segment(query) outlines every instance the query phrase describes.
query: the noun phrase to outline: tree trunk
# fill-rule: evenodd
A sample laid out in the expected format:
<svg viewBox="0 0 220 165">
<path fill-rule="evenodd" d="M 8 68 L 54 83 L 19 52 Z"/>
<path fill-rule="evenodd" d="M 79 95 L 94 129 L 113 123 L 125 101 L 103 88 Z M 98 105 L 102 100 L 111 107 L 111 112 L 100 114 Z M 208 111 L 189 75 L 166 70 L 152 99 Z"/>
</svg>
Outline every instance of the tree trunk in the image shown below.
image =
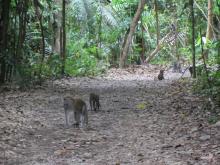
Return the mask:
<svg viewBox="0 0 220 165">
<path fill-rule="evenodd" d="M 152 58 L 159 52 L 161 48 L 163 48 L 165 44 L 167 41 L 168 39 L 168 42 L 171 42 L 172 40 L 169 41 L 169 38 L 173 35 L 173 31 L 170 31 L 169 33 L 160 40 L 157 46 L 153 52 L 151 52 L 149 56 L 145 59 L 145 63 L 149 63 Z"/>
<path fill-rule="evenodd" d="M 145 63 L 149 63 L 152 58 L 158 53 L 163 46 L 164 45 L 159 43 L 156 48 L 155 48 L 153 52 L 151 52 L 151 54 L 146 58 Z"/>
<path fill-rule="evenodd" d="M 102 12 L 100 15 L 100 18 L 98 18 L 99 25 L 98 30 L 98 35 L 97 44 L 96 55 L 97 53 L 97 58 L 99 58 L 100 54 L 99 55 L 99 50 L 101 50 L 102 42 L 101 33 L 102 35 Z"/>
<path fill-rule="evenodd" d="M 62 3 L 62 37 L 60 45 L 62 45 L 62 50 L 61 54 L 62 60 L 61 75 L 64 75 L 65 70 L 65 66 L 66 50 L 66 37 L 65 22 L 65 2 L 66 4 L 65 0 L 63 0 Z"/>
<path fill-rule="evenodd" d="M 202 35 L 202 31 L 200 27 L 200 31 L 201 45 L 201 54 L 203 61 L 204 68 L 206 75 L 206 79 L 209 86 L 210 88 L 211 86 L 209 79 L 209 75 L 206 63 L 206 60 L 204 54 L 203 44 Z"/>
<path fill-rule="evenodd" d="M 181 67 L 180 58 L 178 50 L 178 28 L 177 24 L 178 26 L 177 19 L 178 16 L 176 14 L 175 19 L 176 20 L 174 24 L 175 28 L 175 32 L 174 30 L 175 35 L 174 42 L 175 40 L 174 44 L 175 42 L 174 52 L 176 59 L 175 60 L 177 61 L 175 61 L 177 65 L 176 64 L 177 68 L 174 67 L 174 70 L 172 71 L 181 73 L 182 71 Z"/>
<path fill-rule="evenodd" d="M 53 21 L 52 25 L 53 29 L 53 34 L 54 32 L 53 36 L 52 51 L 55 53 L 59 54 L 61 53 L 60 49 L 61 51 L 60 39 L 61 33 L 60 35 L 61 30 L 62 26 L 61 28 L 62 13 L 63 12 L 59 11 L 53 14 Z M 60 3 L 63 2 L 59 0 L 55 0 L 54 3 L 55 5 L 59 6 L 63 5 Z"/>
<path fill-rule="evenodd" d="M 192 30 L 192 58 L 193 62 L 192 60 L 193 66 L 193 78 L 196 78 L 196 73 L 195 58 L 195 22 L 194 13 L 194 9 L 193 4 L 194 6 L 194 0 L 190 0 L 190 6 L 191 16 L 191 20 L 192 28 L 191 26 Z"/>
<path fill-rule="evenodd" d="M 39 1 L 38 0 L 34 0 L 35 12 L 37 17 L 39 21 L 41 34 L 41 44 L 39 44 L 43 46 L 41 46 L 42 52 L 42 56 L 41 58 L 39 71 L 38 76 L 41 84 L 41 76 L 42 68 L 45 56 L 45 39 L 43 25 L 43 15 L 44 14 L 40 13 L 40 7 L 41 5 Z"/>
<path fill-rule="evenodd" d="M 213 15 L 212 11 L 213 5 L 213 0 L 208 0 L 208 14 L 207 27 L 206 36 L 206 40 L 211 40 L 213 37 Z"/>
<path fill-rule="evenodd" d="M 23 55 L 23 44 L 25 39 L 26 31 L 26 14 L 23 10 L 25 10 L 25 7 L 23 7 L 21 11 L 20 9 L 18 12 L 20 13 L 18 13 L 19 17 L 18 24 L 19 22 L 18 39 L 16 45 L 15 63 L 15 68 L 17 68 L 17 66 L 21 63 L 21 59 Z M 20 0 L 17 5 L 22 6 L 23 6 L 22 2 Z"/>
<path fill-rule="evenodd" d="M 207 24 L 206 37 L 206 41 L 212 40 L 213 38 L 214 33 L 213 30 L 213 15 L 212 11 L 213 5 L 213 0 L 208 0 L 208 13 Z M 205 59 L 208 59 L 209 50 L 207 49 L 204 50 L 204 55 Z"/>
<path fill-rule="evenodd" d="M 141 34 L 142 32 L 141 37 L 141 58 L 140 56 L 141 64 L 145 63 L 144 62 L 144 57 L 145 51 L 145 47 L 144 34 L 143 20 L 141 18 Z"/>
<path fill-rule="evenodd" d="M 157 46 L 159 44 L 160 36 L 160 32 L 159 23 L 158 10 L 157 4 L 157 0 L 154 0 L 155 12 L 156 22 L 157 36 Z"/>
<path fill-rule="evenodd" d="M 142 12 L 146 3 L 146 0 L 140 0 L 139 3 L 138 8 L 132 21 L 130 27 L 130 29 L 127 39 L 125 38 L 126 39 L 124 47 L 122 48 L 122 52 L 120 56 L 120 66 L 121 68 L 125 66 L 125 62 L 129 49 L 132 38 L 133 35 L 136 27 L 140 18 Z"/>
<path fill-rule="evenodd" d="M 1 7 L 2 5 L 0 12 L 1 10 L 0 21 L 0 67 L 1 65 L 0 72 L 0 84 L 5 82 L 6 66 L 6 54 L 8 43 L 8 30 L 9 22 L 10 4 L 10 0 L 3 0 Z"/>
</svg>

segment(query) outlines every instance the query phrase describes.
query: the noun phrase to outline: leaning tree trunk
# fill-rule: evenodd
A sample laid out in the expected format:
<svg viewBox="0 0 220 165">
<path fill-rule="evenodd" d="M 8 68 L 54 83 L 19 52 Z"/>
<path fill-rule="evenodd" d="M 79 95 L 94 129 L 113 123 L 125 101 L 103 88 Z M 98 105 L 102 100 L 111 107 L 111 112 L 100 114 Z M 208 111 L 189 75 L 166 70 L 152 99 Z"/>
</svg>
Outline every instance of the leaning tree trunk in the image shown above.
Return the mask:
<svg viewBox="0 0 220 165">
<path fill-rule="evenodd" d="M 140 0 L 138 7 L 138 8 L 132 21 L 130 26 L 130 30 L 127 38 L 126 38 L 124 47 L 122 48 L 122 52 L 120 56 L 120 66 L 121 68 L 125 66 L 125 62 L 128 52 L 132 38 L 133 35 L 136 27 L 140 18 L 142 12 L 144 8 L 145 3 L 146 5 L 146 0 Z"/>
<path fill-rule="evenodd" d="M 166 44 L 173 41 L 174 40 L 170 40 L 170 36 L 171 38 L 173 34 L 173 31 L 170 31 L 170 32 L 166 34 L 167 35 L 163 37 L 159 42 L 157 46 L 150 54 L 145 60 L 144 62 L 147 63 L 149 63 L 153 58 L 165 45 Z"/>
</svg>

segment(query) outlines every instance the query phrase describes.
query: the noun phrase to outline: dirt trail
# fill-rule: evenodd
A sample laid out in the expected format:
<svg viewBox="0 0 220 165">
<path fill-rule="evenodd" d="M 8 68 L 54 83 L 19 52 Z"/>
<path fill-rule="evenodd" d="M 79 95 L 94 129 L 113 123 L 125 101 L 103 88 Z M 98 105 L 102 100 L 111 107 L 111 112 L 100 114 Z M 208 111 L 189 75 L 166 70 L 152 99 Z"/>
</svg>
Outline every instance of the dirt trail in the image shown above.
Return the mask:
<svg viewBox="0 0 220 165">
<path fill-rule="evenodd" d="M 180 75 L 169 72 L 165 76 L 166 80 L 162 81 L 155 81 L 154 77 L 158 71 L 151 71 L 151 73 L 146 73 L 145 69 L 136 68 L 124 71 L 120 70 L 113 70 L 103 77 L 91 78 L 73 78 L 53 81 L 48 83 L 41 87 L 24 92 L 14 90 L 6 92 L 0 94 L 0 164 L 9 165 L 39 165 L 117 165 L 121 164 L 142 165 L 219 165 L 220 159 L 220 132 L 218 127 L 207 123 L 207 119 L 210 115 L 209 111 L 204 111 L 206 103 L 206 99 L 192 94 L 190 91 L 191 85 L 187 81 L 180 84 L 176 81 Z M 101 112 L 93 112 L 89 111 L 89 127 L 85 129 L 70 128 L 64 129 L 64 115 L 62 107 L 62 99 L 64 94 L 69 93 L 73 95 L 79 95 L 88 103 L 88 93 L 95 92 L 100 94 L 101 108 Z"/>
</svg>

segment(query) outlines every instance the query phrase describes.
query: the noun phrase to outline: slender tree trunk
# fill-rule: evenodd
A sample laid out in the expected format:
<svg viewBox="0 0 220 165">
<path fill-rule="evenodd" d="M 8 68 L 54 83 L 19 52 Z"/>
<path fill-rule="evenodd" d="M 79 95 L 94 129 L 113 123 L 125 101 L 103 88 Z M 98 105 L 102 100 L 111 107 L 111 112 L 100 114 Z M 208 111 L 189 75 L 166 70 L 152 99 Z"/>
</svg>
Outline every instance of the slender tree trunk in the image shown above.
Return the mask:
<svg viewBox="0 0 220 165">
<path fill-rule="evenodd" d="M 160 36 L 160 32 L 159 23 L 158 10 L 157 4 L 157 0 L 154 0 L 154 4 L 155 8 L 154 6 L 155 10 L 156 23 L 157 35 L 157 46 L 159 44 Z"/>
<path fill-rule="evenodd" d="M 141 59 L 141 64 L 143 64 L 145 59 L 144 60 L 145 48 L 144 34 L 143 21 L 141 18 L 141 34 L 142 32 L 141 37 L 141 56 L 140 61 Z"/>
<path fill-rule="evenodd" d="M 169 31 L 171 32 L 167 33 L 167 35 L 162 38 L 159 42 L 159 43 L 156 47 L 145 60 L 145 63 L 149 63 L 153 58 L 161 49 L 162 48 L 164 47 L 167 42 L 167 40 L 169 40 L 169 38 L 173 35 L 173 31 Z M 172 40 L 170 41 L 169 42 L 173 41 Z"/>
<path fill-rule="evenodd" d="M 208 0 L 208 14 L 207 27 L 206 36 L 206 40 L 211 40 L 213 37 L 213 15 L 212 11 L 213 5 L 213 0 Z"/>
<path fill-rule="evenodd" d="M 14 70 L 15 72 L 16 64 L 16 60 L 15 62 L 17 50 L 17 42 L 18 38 L 17 40 L 18 36 L 17 38 L 18 31 L 16 30 L 14 30 L 13 33 L 13 57 L 12 55 L 13 61 L 11 63 L 11 69 L 9 73 L 10 74 L 9 77 L 9 81 L 12 81 L 13 73 Z M 14 13 L 13 18 L 14 19 L 13 26 L 14 29 L 17 29 L 18 25 L 18 18 L 17 13 Z"/>
<path fill-rule="evenodd" d="M 40 63 L 39 76 L 40 80 L 41 79 L 41 75 L 43 63 L 45 58 L 45 39 L 43 25 L 42 18 L 42 14 L 41 17 L 39 19 L 41 32 L 41 36 L 42 48 L 42 55 Z"/>
<path fill-rule="evenodd" d="M 42 44 L 41 42 L 42 47 L 41 45 L 42 51 L 42 56 L 41 58 L 39 71 L 38 76 L 41 84 L 41 76 L 42 68 L 45 56 L 45 39 L 43 25 L 43 21 L 42 17 L 43 19 L 43 14 L 40 14 L 40 9 L 39 9 L 41 4 L 40 3 L 38 0 L 34 0 L 34 3 L 36 15 L 39 21 L 41 34 L 41 40 Z"/>
<path fill-rule="evenodd" d="M 192 56 L 193 62 L 192 60 L 193 66 L 193 78 L 196 78 L 196 73 L 195 58 L 195 25 L 194 10 L 194 0 L 190 0 L 190 4 L 191 16 L 192 32 Z"/>
<path fill-rule="evenodd" d="M 128 36 L 128 35 L 130 31 L 130 29 L 126 29 L 128 30 L 126 31 L 124 39 L 122 45 L 120 52 L 120 55 L 119 56 L 121 56 L 123 51 L 123 49 L 126 43 Z M 120 57 L 120 58 L 121 58 L 122 57 Z"/>
<path fill-rule="evenodd" d="M 52 25 L 53 29 L 53 37 L 52 50 L 54 53 L 61 54 L 61 47 L 60 43 L 61 45 L 60 41 L 61 33 L 60 35 L 61 29 L 62 13 L 63 12 L 59 11 L 53 14 L 53 21 Z M 54 4 L 58 6 L 61 6 L 62 4 L 61 2 L 63 1 L 59 0 L 54 0 Z"/>
<path fill-rule="evenodd" d="M 62 62 L 61 75 L 64 75 L 65 71 L 65 66 L 66 50 L 66 37 L 65 22 L 65 4 L 66 6 L 65 2 L 66 4 L 65 0 L 63 0 L 62 3 L 62 41 L 61 39 L 62 50 L 61 55 L 62 53 L 61 57 L 62 55 Z"/>
<path fill-rule="evenodd" d="M 101 37 L 102 31 L 102 15 L 100 15 L 99 23 L 98 34 L 98 38 L 97 49 L 96 49 L 97 51 L 97 57 L 99 57 L 99 51 L 98 48 L 99 50 L 100 48 L 101 50 L 102 41 Z"/>
<path fill-rule="evenodd" d="M 177 72 L 181 73 L 182 71 L 181 67 L 180 58 L 178 50 L 178 37 L 177 39 L 178 35 L 178 24 L 176 20 L 175 25 L 175 32 L 174 30 L 175 36 L 175 49 L 174 47 L 175 51 L 176 61 L 177 59 L 176 63 L 177 61 L 177 69 L 176 67 L 177 71 Z M 176 18 L 177 21 L 177 15 L 175 16 Z"/>
<path fill-rule="evenodd" d="M 18 37 L 16 45 L 16 54 L 14 56 L 14 70 L 13 74 L 20 77 L 23 72 L 21 71 L 22 65 L 22 61 L 24 53 L 24 45 L 26 33 L 27 14 L 28 4 L 29 0 L 19 0 L 17 4 L 17 6 L 21 6 L 21 9 L 17 10 L 19 17 L 18 22 L 19 24 Z"/>
<path fill-rule="evenodd" d="M 214 33 L 213 30 L 213 15 L 212 11 L 213 5 L 213 0 L 208 0 L 208 13 L 207 24 L 206 37 L 206 41 L 212 40 L 213 38 Z M 204 50 L 204 55 L 205 59 L 208 59 L 209 50 L 207 49 Z"/>
<path fill-rule="evenodd" d="M 142 12 L 146 3 L 146 0 L 140 0 L 139 3 L 138 8 L 132 21 L 130 27 L 130 29 L 127 39 L 126 39 L 124 47 L 122 48 L 122 52 L 120 56 L 120 66 L 121 68 L 125 66 L 125 62 L 129 49 L 132 38 L 133 35 L 138 22 L 140 18 Z"/>
<path fill-rule="evenodd" d="M 6 68 L 6 52 L 8 44 L 8 30 L 9 22 L 10 4 L 11 0 L 2 0 L 0 18 L 0 67 L 1 65 L 0 72 L 0 84 L 5 82 Z"/>
<path fill-rule="evenodd" d="M 207 82 L 210 88 L 211 87 L 210 84 L 211 86 L 209 79 L 209 75 L 206 63 L 206 60 L 204 54 L 203 44 L 202 35 L 202 31 L 200 27 L 200 31 L 201 45 L 201 53 L 203 61 L 204 68 L 206 75 Z"/>
</svg>

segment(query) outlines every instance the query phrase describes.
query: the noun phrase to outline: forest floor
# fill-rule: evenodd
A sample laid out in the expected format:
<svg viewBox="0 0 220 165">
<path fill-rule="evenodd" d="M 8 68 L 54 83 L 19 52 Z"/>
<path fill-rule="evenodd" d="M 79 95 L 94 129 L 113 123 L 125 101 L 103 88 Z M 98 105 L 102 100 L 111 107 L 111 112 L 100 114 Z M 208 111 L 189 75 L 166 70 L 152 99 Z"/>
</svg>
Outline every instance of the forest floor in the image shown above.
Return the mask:
<svg viewBox="0 0 220 165">
<path fill-rule="evenodd" d="M 7 91 L 5 90 L 0 93 L 0 164 L 7 165 L 122 165 L 126 164 L 131 165 L 220 165 L 220 121 L 215 124 L 210 124 L 208 120 L 214 118 L 216 114 L 220 115 L 220 110 L 211 103 L 208 98 L 192 93 L 192 80 L 187 72 L 184 79 L 180 79 L 181 74 L 175 73 L 168 71 L 165 72 L 165 80 L 159 81 L 155 79 L 158 73 L 157 67 L 133 67 L 125 69 L 111 69 L 103 76 L 92 78 L 68 78 L 52 81 L 48 81 L 41 86 L 26 91 L 12 90 Z M 86 102 L 88 107 L 88 97 L 90 92 L 94 92 L 100 94 L 101 109 L 99 112 L 89 111 L 89 124 L 88 128 L 65 128 L 64 123 L 63 96 L 68 93 L 74 96 L 81 96 Z M 215 108 L 215 114 L 207 110 Z"/>
</svg>

